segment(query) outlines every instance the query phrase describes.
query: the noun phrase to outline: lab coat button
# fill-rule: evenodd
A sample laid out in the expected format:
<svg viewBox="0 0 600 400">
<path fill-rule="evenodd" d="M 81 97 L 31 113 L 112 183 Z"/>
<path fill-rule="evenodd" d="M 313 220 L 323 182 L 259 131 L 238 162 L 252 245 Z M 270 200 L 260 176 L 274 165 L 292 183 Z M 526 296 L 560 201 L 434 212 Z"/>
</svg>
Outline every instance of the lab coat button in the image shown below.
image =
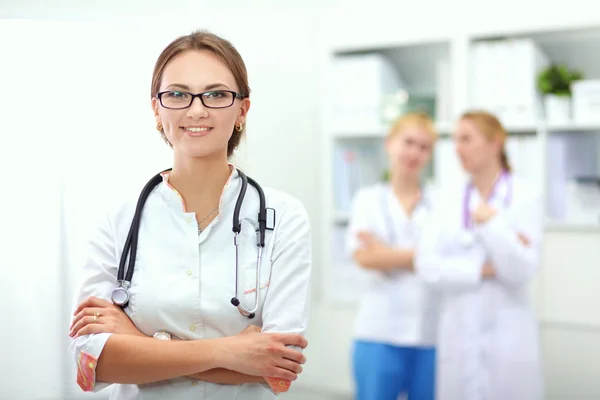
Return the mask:
<svg viewBox="0 0 600 400">
<path fill-rule="evenodd" d="M 196 327 L 193 325 L 192 325 L 189 327 L 190 331 L 195 331 Z"/>
<path fill-rule="evenodd" d="M 191 217 L 187 217 L 186 220 L 187 223 L 191 223 L 192 222 L 192 218 Z"/>
<path fill-rule="evenodd" d="M 193 386 L 195 386 L 199 383 L 195 380 L 193 380 L 192 383 Z"/>
<path fill-rule="evenodd" d="M 191 276 L 193 272 L 192 270 L 188 270 L 187 273 L 188 276 Z"/>
</svg>

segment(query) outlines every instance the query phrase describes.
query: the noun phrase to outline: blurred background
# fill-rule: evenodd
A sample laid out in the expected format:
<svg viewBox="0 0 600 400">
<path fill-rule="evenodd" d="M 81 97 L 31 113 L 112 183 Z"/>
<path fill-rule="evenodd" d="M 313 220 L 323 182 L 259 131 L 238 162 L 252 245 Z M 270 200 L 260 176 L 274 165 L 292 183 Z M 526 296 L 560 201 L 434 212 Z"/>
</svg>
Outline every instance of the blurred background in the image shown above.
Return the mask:
<svg viewBox="0 0 600 400">
<path fill-rule="evenodd" d="M 157 55 L 173 38 L 199 28 L 208 29 L 234 42 L 247 64 L 252 92 L 247 135 L 234 161 L 264 185 L 279 188 L 299 198 L 308 209 L 313 227 L 314 265 L 311 319 L 306 369 L 284 399 L 352 399 L 350 349 L 356 305 L 360 295 L 361 273 L 341 252 L 351 197 L 359 187 L 381 180 L 386 168 L 382 154 L 387 124 L 404 111 L 425 108 L 435 119 L 441 136 L 427 177 L 434 182 L 456 180 L 461 174 L 450 137 L 457 116 L 468 107 L 483 107 L 497 114 L 509 132 L 508 153 L 516 171 L 544 191 L 546 217 L 543 264 L 531 293 L 541 328 L 547 399 L 600 399 L 600 266 L 598 262 L 600 233 L 600 15 L 591 11 L 592 2 L 575 0 L 565 3 L 532 0 L 478 1 L 355 1 L 313 0 L 295 1 L 255 0 L 248 1 L 122 0 L 97 1 L 55 0 L 0 0 L 0 164 L 3 182 L 0 193 L 0 399 L 67 399 L 108 398 L 108 390 L 95 395 L 83 394 L 75 383 L 75 368 L 67 353 L 69 312 L 87 233 L 112 199 L 105 188 L 128 187 L 171 165 L 171 152 L 156 132 L 149 99 L 151 73 Z"/>
</svg>

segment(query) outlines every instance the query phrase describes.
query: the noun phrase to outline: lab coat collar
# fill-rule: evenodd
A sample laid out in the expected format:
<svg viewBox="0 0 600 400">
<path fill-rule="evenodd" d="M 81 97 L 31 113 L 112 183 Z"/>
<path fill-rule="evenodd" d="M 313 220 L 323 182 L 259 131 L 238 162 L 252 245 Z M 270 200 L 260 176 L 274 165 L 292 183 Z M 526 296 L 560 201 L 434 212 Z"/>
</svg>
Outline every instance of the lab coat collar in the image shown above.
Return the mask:
<svg viewBox="0 0 600 400">
<path fill-rule="evenodd" d="M 389 217 L 394 221 L 398 221 L 402 223 L 406 221 L 413 221 L 420 220 L 430 207 L 431 201 L 431 190 L 427 185 L 422 185 L 421 190 L 421 198 L 416 205 L 410 216 L 406 213 L 406 211 L 398 201 L 395 195 L 391 184 L 385 183 L 382 188 L 385 202 L 382 205 L 387 207 L 389 215 L 386 216 Z"/>
<path fill-rule="evenodd" d="M 511 206 L 512 200 L 512 188 L 514 176 L 509 172 L 500 178 L 495 187 L 490 198 L 489 198 L 484 201 L 499 210 L 504 209 Z M 484 202 L 478 190 L 471 186 L 471 196 L 472 198 L 469 207 L 474 208 L 482 202 Z M 466 186 L 466 191 L 470 186 Z"/>
<path fill-rule="evenodd" d="M 186 215 L 195 213 L 186 210 L 184 201 L 180 193 L 173 187 L 169 183 L 170 172 L 168 171 L 161 174 L 163 179 L 158 188 L 162 198 L 165 204 L 177 212 Z M 237 169 L 233 164 L 229 163 L 229 165 L 231 172 L 220 197 L 219 206 L 219 216 L 224 205 L 234 200 L 237 194 L 240 183 L 238 179 L 239 175 Z"/>
</svg>

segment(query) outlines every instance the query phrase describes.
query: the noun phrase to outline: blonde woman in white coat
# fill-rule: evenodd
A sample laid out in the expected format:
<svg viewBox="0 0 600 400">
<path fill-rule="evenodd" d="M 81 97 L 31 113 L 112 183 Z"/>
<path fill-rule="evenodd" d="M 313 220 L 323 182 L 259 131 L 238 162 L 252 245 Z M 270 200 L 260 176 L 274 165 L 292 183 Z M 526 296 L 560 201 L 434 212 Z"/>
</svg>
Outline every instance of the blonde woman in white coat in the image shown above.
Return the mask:
<svg viewBox="0 0 600 400">
<path fill-rule="evenodd" d="M 512 173 L 504 149 L 506 133 L 496 117 L 484 111 L 473 111 L 464 114 L 459 121 L 454 136 L 458 156 L 469 177 L 465 184 L 454 188 L 443 195 L 430 224 L 426 225 L 416 253 L 415 268 L 425 281 L 440 291 L 441 297 L 437 355 L 437 400 L 538 400 L 542 398 L 542 386 L 537 324 L 529 303 L 529 286 L 539 266 L 542 230 L 540 197 L 530 185 Z"/>
<path fill-rule="evenodd" d="M 400 393 L 406 393 L 409 400 L 434 400 L 435 356 L 435 328 L 436 314 L 431 308 L 435 305 L 427 287 L 415 275 L 413 269 L 413 251 L 422 223 L 430 211 L 431 191 L 420 183 L 422 172 L 430 158 L 437 134 L 430 118 L 423 113 L 409 113 L 400 118 L 391 128 L 386 143 L 386 148 L 390 164 L 390 182 L 377 184 L 361 189 L 355 197 L 348 233 L 347 246 L 355 261 L 368 272 L 370 283 L 362 300 L 356 323 L 353 357 L 356 400 L 397 400 Z"/>
</svg>

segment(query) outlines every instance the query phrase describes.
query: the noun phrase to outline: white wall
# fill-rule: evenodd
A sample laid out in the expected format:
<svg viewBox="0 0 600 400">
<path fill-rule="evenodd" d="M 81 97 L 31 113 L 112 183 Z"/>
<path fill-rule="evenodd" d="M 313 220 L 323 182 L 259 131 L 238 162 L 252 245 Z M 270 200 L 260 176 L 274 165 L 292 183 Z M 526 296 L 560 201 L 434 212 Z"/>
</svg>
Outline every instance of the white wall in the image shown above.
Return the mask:
<svg viewBox="0 0 600 400">
<path fill-rule="evenodd" d="M 60 208 L 60 174 L 58 151 L 61 139 L 60 130 L 64 120 L 61 112 L 50 106 L 54 75 L 57 66 L 50 61 L 54 54 L 38 31 L 17 41 L 12 40 L 20 31 L 0 21 L 0 44 L 3 56 L 0 68 L 0 108 L 2 116 L 2 144 L 0 148 L 0 167 L 4 173 L 0 201 L 0 270 L 7 276 L 1 280 L 2 306 L 0 310 L 3 329 L 0 334 L 1 351 L 3 355 L 0 359 L 0 398 L 41 399 L 44 394 L 34 387 L 44 387 L 46 395 L 57 398 L 62 391 L 60 338 L 56 323 L 62 315 L 60 261 L 61 240 L 59 236 Z M 35 385 L 30 384 L 32 372 L 40 378 Z M 44 71 L 39 71 L 40 60 L 46 60 Z"/>
</svg>

